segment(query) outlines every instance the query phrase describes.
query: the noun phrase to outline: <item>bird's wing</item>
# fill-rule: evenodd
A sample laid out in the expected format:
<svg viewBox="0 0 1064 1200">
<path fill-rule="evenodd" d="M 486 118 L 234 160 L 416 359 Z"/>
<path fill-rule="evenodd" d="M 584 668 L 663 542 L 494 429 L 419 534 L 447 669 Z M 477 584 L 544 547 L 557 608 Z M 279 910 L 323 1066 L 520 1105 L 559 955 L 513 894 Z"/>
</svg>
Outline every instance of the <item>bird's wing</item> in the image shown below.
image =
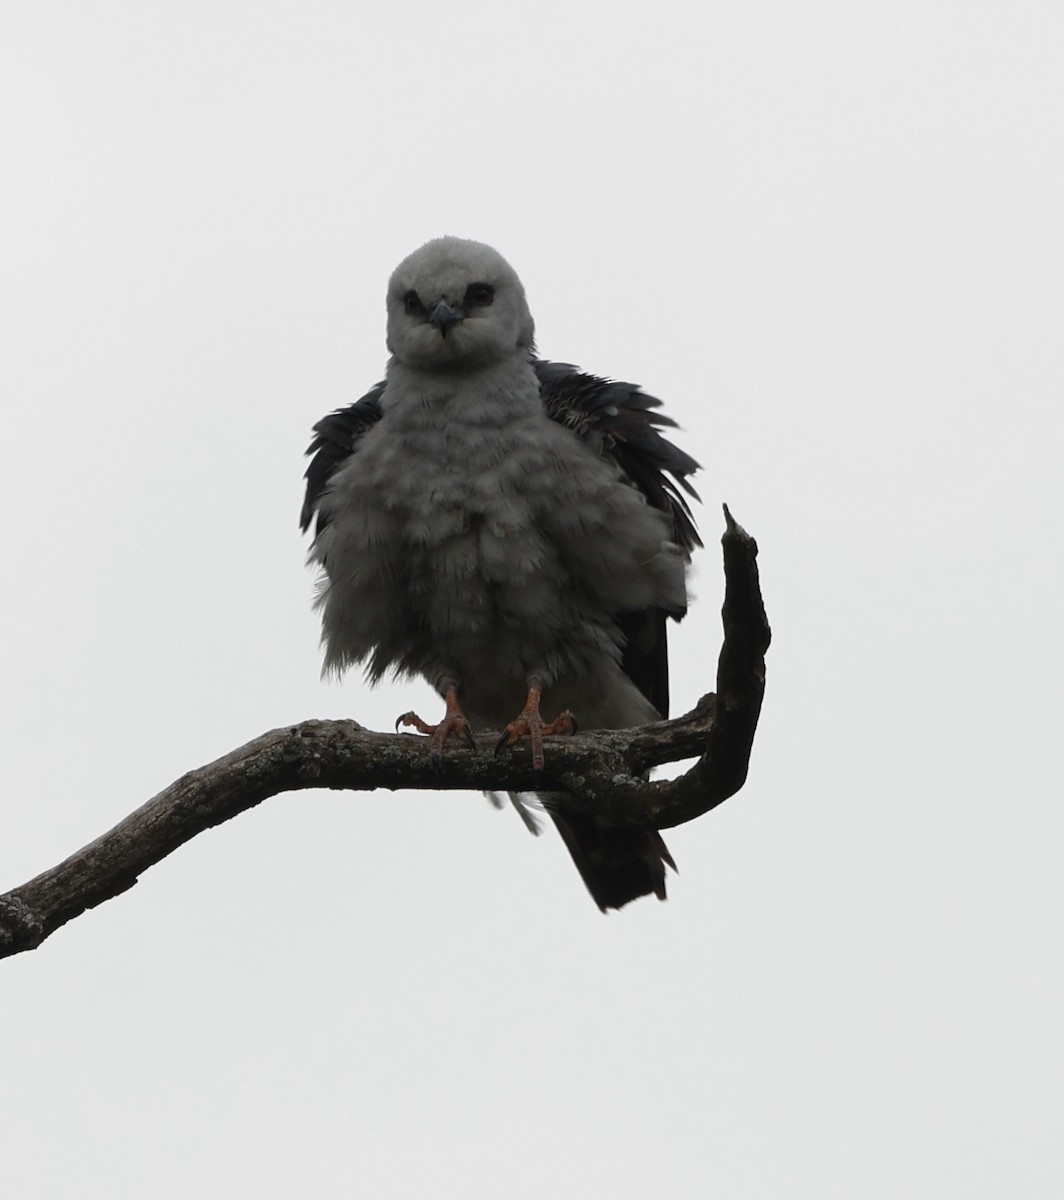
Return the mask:
<svg viewBox="0 0 1064 1200">
<path fill-rule="evenodd" d="M 332 475 L 357 449 L 358 442 L 381 417 L 380 399 L 386 385 L 382 380 L 355 403 L 331 413 L 312 427 L 316 436 L 305 453 L 313 457 L 305 473 L 306 491 L 300 519 L 301 528 L 305 533 L 309 527 Z M 319 534 L 327 523 L 327 516 L 318 510 L 314 534 Z"/>
<path fill-rule="evenodd" d="M 614 460 L 631 483 L 641 491 L 651 505 L 671 515 L 675 542 L 688 554 L 701 544 L 685 494 L 697 500 L 699 496 L 686 478 L 700 468 L 698 462 L 663 437 L 658 427 L 675 427 L 675 422 L 658 410 L 663 403 L 634 384 L 583 373 L 570 364 L 535 359 L 533 365 L 539 379 L 544 406 L 549 416 Z"/>
<path fill-rule="evenodd" d="M 604 455 L 615 461 L 628 481 L 643 493 L 649 504 L 667 513 L 672 521 L 674 541 L 686 555 L 701 544 L 685 494 L 699 499 L 687 477 L 698 469 L 699 463 L 663 437 L 658 427 L 676 424 L 658 410 L 662 401 L 645 393 L 636 385 L 583 373 L 570 364 L 534 360 L 544 405 L 549 417 L 569 428 Z M 685 611 L 655 608 L 637 612 L 619 612 L 614 617 L 626 640 L 621 667 L 664 718 L 669 714 L 669 691 L 666 616 L 681 619 Z"/>
</svg>

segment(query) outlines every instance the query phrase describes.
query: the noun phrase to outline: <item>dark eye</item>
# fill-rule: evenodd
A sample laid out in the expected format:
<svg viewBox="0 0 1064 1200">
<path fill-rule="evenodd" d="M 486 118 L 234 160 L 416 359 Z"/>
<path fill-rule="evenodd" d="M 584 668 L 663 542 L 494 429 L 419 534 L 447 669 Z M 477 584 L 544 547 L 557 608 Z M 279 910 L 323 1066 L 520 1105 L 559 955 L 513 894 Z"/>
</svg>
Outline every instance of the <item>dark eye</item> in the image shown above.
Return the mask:
<svg viewBox="0 0 1064 1200">
<path fill-rule="evenodd" d="M 494 289 L 491 285 L 484 283 L 472 283 L 467 289 L 464 300 L 464 307 L 485 307 L 492 304 L 494 297 Z"/>
<path fill-rule="evenodd" d="M 424 307 L 415 291 L 412 290 L 407 292 L 404 298 L 404 307 L 407 314 L 412 315 L 424 314 Z"/>
</svg>

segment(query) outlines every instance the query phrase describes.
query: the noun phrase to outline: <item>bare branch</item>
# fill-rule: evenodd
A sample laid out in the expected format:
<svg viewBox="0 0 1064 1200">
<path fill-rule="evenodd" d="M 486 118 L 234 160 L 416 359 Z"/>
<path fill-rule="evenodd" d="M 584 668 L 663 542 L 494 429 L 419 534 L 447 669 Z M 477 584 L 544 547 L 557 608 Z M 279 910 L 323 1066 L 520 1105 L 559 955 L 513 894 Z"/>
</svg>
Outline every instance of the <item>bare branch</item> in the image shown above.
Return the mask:
<svg viewBox="0 0 1064 1200">
<path fill-rule="evenodd" d="M 725 506 L 726 530 L 722 538 L 726 583 L 723 611 L 724 641 L 718 665 L 716 694 L 703 697 L 692 711 L 681 718 L 631 730 L 603 731 L 552 741 L 544 770 L 535 771 L 523 746 L 493 756 L 494 734 L 478 738 L 478 755 L 456 745 L 434 763 L 423 738 L 367 731 L 353 721 L 310 721 L 266 733 L 211 764 L 189 772 L 107 832 L 57 866 L 0 897 L 0 958 L 34 948 L 67 921 L 132 887 L 143 872 L 202 831 L 223 822 L 279 793 L 310 788 L 354 790 L 402 789 L 566 792 L 619 825 L 658 829 L 675 826 L 700 816 L 740 789 L 745 779 L 765 684 L 764 654 L 771 638 L 760 593 L 754 540 L 736 524 Z M 653 782 L 642 777 L 653 767 L 698 756 L 698 761 L 679 779 Z"/>
</svg>

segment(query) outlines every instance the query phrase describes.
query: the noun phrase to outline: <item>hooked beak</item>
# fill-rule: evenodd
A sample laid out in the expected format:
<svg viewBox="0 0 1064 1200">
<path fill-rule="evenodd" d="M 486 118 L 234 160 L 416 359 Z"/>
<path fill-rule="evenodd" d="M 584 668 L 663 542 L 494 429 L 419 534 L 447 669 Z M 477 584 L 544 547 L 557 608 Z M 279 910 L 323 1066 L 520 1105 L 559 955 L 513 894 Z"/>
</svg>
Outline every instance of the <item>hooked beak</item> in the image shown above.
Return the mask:
<svg viewBox="0 0 1064 1200">
<path fill-rule="evenodd" d="M 464 313 L 448 304 L 445 300 L 441 299 L 433 310 L 429 318 L 430 324 L 439 329 L 445 339 L 448 331 L 464 319 Z"/>
</svg>

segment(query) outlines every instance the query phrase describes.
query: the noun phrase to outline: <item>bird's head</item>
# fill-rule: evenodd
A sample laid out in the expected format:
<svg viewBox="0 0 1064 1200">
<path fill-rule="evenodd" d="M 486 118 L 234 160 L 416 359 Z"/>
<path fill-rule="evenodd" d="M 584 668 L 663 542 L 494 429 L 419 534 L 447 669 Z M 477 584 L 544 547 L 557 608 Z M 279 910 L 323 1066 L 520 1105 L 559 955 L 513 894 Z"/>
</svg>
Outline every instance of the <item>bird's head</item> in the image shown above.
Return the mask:
<svg viewBox="0 0 1064 1200">
<path fill-rule="evenodd" d="M 532 350 L 534 326 L 519 278 L 503 257 L 486 244 L 447 236 L 428 242 L 403 260 L 392 274 L 387 293 L 387 347 L 398 363 L 424 369 L 484 367 L 520 352 L 527 354 Z"/>
</svg>

